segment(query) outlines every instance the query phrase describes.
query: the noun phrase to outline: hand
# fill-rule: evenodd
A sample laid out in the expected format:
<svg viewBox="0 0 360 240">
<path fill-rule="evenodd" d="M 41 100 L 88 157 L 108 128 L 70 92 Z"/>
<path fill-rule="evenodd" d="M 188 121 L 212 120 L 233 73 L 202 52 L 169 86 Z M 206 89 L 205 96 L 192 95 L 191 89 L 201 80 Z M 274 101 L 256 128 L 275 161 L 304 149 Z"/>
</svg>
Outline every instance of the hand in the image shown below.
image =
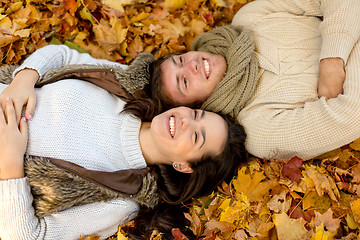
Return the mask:
<svg viewBox="0 0 360 240">
<path fill-rule="evenodd" d="M 19 178 L 24 177 L 24 173 L 23 160 L 27 144 L 28 135 L 28 131 L 27 127 L 26 118 L 22 118 L 19 126 L 17 123 L 15 113 L 14 105 L 12 99 L 7 99 L 5 106 L 5 112 L 0 106 L 0 180 Z"/>
<path fill-rule="evenodd" d="M 325 58 L 320 61 L 320 73 L 318 81 L 318 97 L 324 96 L 328 98 L 334 98 L 343 93 L 343 84 L 345 80 L 345 72 L 344 63 L 343 59 L 339 58 Z"/>
<path fill-rule="evenodd" d="M 25 69 L 17 73 L 12 82 L 0 95 L 0 105 L 4 110 L 6 103 L 6 99 L 9 98 L 13 99 L 15 108 L 17 122 L 19 123 L 23 107 L 26 106 L 25 112 L 25 116 L 29 121 L 33 114 L 35 108 L 36 102 L 36 96 L 34 86 L 39 77 L 38 73 L 34 70 L 30 69 Z"/>
</svg>

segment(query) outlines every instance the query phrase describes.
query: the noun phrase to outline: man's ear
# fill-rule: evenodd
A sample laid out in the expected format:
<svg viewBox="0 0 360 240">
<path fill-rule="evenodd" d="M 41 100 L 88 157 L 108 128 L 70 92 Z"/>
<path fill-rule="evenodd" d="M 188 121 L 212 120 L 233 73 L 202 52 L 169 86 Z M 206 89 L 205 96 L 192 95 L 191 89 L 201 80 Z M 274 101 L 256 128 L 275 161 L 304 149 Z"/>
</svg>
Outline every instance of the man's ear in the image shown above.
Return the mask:
<svg viewBox="0 0 360 240">
<path fill-rule="evenodd" d="M 193 169 L 188 165 L 190 164 L 184 163 L 186 164 L 182 163 L 174 163 L 173 165 L 174 169 L 180 172 L 185 173 L 192 173 L 193 171 Z"/>
</svg>

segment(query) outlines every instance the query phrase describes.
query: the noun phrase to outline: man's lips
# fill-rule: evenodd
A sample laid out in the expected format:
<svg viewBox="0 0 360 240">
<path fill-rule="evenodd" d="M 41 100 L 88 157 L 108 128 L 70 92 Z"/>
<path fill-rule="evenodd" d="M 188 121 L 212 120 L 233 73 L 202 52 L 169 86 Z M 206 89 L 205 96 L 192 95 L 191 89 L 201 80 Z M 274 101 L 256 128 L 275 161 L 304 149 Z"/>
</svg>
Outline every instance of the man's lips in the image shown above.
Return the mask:
<svg viewBox="0 0 360 240">
<path fill-rule="evenodd" d="M 211 67 L 209 61 L 207 59 L 203 58 L 203 66 L 204 72 L 206 79 L 209 79 L 211 70 Z"/>
</svg>

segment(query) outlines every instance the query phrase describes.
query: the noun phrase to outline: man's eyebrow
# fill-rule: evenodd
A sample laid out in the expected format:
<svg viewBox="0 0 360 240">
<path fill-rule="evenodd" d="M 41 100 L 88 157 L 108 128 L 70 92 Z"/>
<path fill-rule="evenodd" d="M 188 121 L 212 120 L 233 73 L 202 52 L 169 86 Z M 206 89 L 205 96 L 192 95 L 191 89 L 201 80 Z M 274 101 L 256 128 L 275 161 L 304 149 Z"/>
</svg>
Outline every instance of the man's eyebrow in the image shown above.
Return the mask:
<svg viewBox="0 0 360 240">
<path fill-rule="evenodd" d="M 206 133 L 204 128 L 202 128 L 201 131 L 201 133 L 203 137 L 203 142 L 200 147 L 199 149 L 205 144 L 206 138 Z M 205 116 L 205 112 L 206 111 L 202 110 L 201 117 L 199 118 L 204 118 Z"/>
<path fill-rule="evenodd" d="M 174 65 L 178 65 L 175 60 L 174 56 L 172 56 L 171 59 Z"/>
<path fill-rule="evenodd" d="M 184 96 L 185 96 L 185 95 L 181 89 L 180 86 L 180 80 L 178 75 L 176 75 L 176 82 L 177 88 L 181 95 Z M 177 66 L 179 65 L 177 64 L 174 57 L 172 55 L 171 59 L 174 65 Z"/>
</svg>

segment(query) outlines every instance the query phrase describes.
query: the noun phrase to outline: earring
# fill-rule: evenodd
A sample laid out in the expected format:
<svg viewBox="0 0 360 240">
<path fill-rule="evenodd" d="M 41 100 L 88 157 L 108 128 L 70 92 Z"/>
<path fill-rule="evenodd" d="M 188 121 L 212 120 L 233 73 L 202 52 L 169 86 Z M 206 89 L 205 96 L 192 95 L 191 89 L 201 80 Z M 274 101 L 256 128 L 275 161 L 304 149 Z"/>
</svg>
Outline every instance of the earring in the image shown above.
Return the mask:
<svg viewBox="0 0 360 240">
<path fill-rule="evenodd" d="M 175 164 L 173 166 L 176 170 L 178 166 L 179 165 Z"/>
</svg>

